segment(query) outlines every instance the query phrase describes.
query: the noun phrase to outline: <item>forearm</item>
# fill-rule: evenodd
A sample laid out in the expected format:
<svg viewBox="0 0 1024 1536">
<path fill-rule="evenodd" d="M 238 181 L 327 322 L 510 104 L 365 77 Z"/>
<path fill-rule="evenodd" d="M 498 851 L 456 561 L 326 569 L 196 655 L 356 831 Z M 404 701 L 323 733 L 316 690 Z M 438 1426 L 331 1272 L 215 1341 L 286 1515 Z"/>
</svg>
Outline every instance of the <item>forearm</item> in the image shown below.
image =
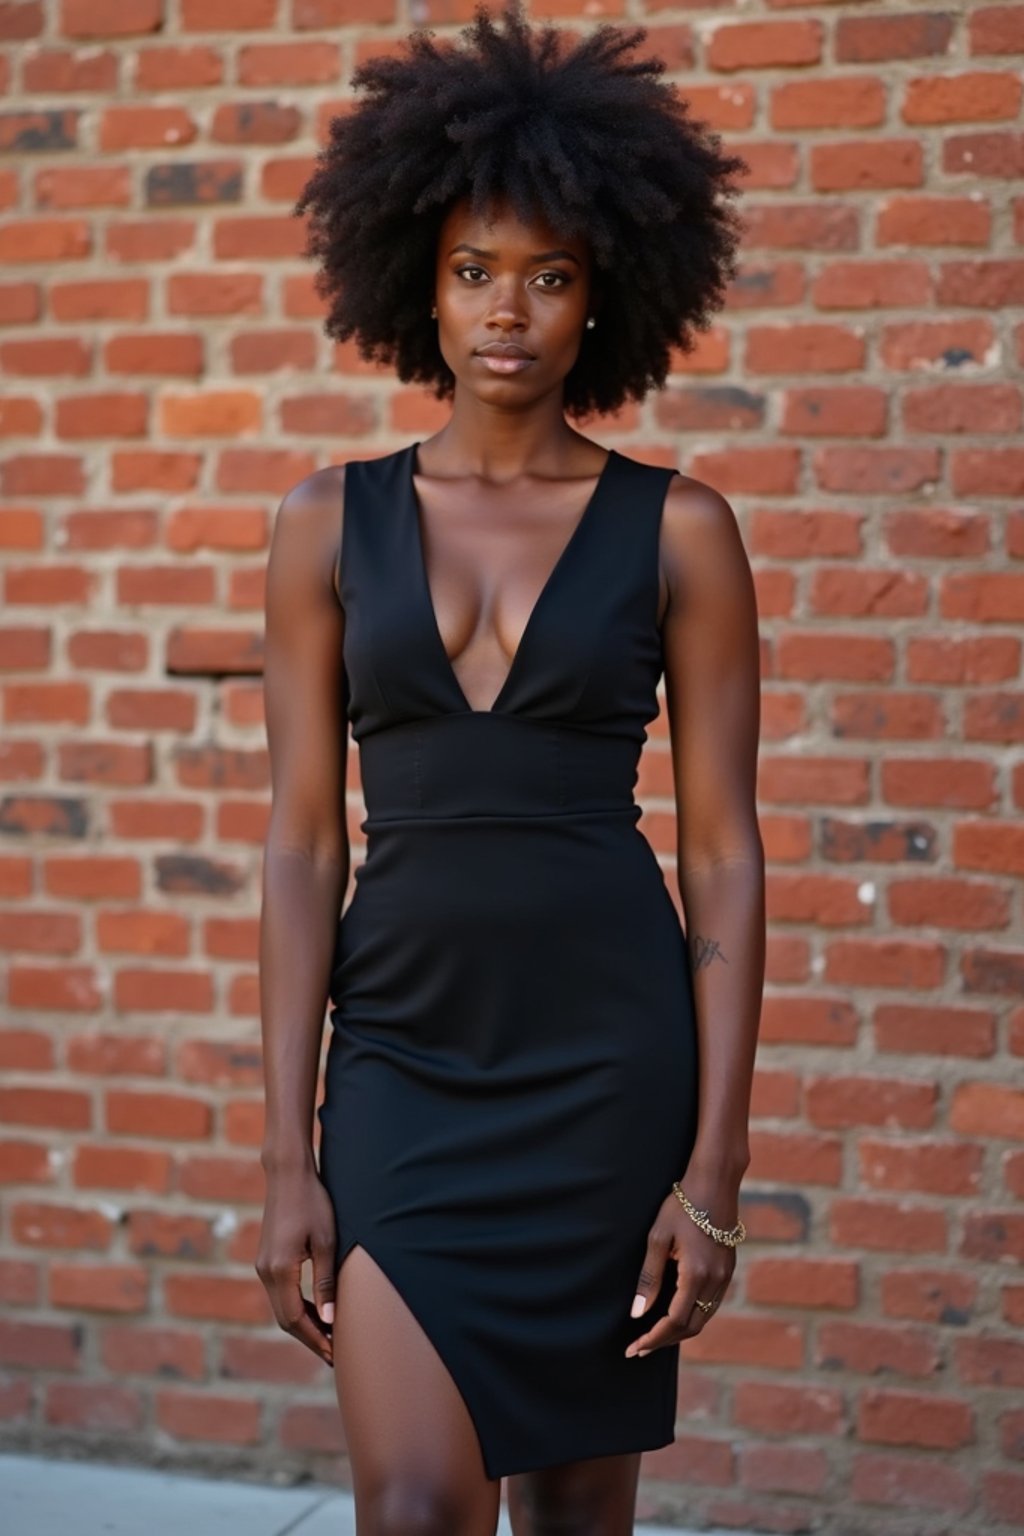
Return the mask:
<svg viewBox="0 0 1024 1536">
<path fill-rule="evenodd" d="M 699 1075 L 697 1136 L 689 1166 L 707 1183 L 728 1192 L 737 1192 L 749 1159 L 749 1109 L 764 978 L 765 946 L 764 864 L 759 837 L 742 858 L 688 867 L 680 874 L 680 888 L 685 911 L 697 1016 Z"/>
<path fill-rule="evenodd" d="M 265 1168 L 312 1164 L 313 1118 L 322 1035 L 339 912 L 347 882 L 347 860 L 332 858 L 319 859 L 301 850 L 278 847 L 269 839 L 264 854 L 263 890 L 260 923 L 260 990 L 264 1067 L 266 1120 L 262 1156 Z"/>
</svg>

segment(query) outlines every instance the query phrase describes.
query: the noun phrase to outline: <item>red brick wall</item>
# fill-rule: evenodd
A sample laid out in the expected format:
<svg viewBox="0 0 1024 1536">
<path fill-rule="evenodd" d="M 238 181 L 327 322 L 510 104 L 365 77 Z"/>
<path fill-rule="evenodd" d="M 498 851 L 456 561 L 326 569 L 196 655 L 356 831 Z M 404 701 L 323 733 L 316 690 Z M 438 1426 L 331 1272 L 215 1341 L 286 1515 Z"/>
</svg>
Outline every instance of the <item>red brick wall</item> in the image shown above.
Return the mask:
<svg viewBox="0 0 1024 1536">
<path fill-rule="evenodd" d="M 650 35 L 695 104 L 750 161 L 745 262 L 726 309 L 662 394 L 589 430 L 629 452 L 677 464 L 731 497 L 757 570 L 764 634 L 763 826 L 770 862 L 771 950 L 746 1215 L 752 1231 L 730 1307 L 684 1355 L 678 1445 L 646 1459 L 643 1509 L 777 1531 L 975 1533 L 1024 1523 L 1024 1023 L 1021 925 L 1024 551 L 1021 367 L 1024 362 L 1024 139 L 1020 125 L 1024 6 L 976 4 L 655 4 Z M 462 1 L 410 10 L 381 0 L 0 0 L 0 328 L 3 550 L 0 941 L 7 960 L 2 1030 L 0 1413 L 8 1442 L 337 1475 L 338 1430 L 323 1367 L 273 1328 L 252 1264 L 261 1190 L 256 952 L 259 855 L 268 802 L 259 690 L 261 576 L 278 498 L 315 466 L 396 446 L 439 425 L 445 410 L 326 341 L 291 207 L 356 60 L 423 18 L 465 20 Z M 644 755 L 645 827 L 670 872 L 674 839 L 665 728 Z M 622 9 L 557 0 L 568 21 Z M 360 807 L 354 771 L 350 812 L 357 858 Z"/>
</svg>

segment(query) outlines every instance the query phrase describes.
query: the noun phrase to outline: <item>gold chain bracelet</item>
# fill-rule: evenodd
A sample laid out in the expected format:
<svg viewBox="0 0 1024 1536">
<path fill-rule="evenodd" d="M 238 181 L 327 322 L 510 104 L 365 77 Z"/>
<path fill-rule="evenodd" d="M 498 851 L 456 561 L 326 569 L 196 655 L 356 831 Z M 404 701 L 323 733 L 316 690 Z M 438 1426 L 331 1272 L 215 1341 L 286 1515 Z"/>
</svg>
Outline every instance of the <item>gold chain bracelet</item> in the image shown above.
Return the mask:
<svg viewBox="0 0 1024 1536">
<path fill-rule="evenodd" d="M 715 1242 L 726 1247 L 734 1248 L 744 1241 L 747 1235 L 745 1226 L 741 1219 L 732 1229 L 721 1229 L 711 1223 L 709 1212 L 695 1207 L 685 1194 L 680 1184 L 677 1180 L 672 1186 L 672 1190 L 683 1206 L 688 1215 L 700 1229 Z"/>
</svg>

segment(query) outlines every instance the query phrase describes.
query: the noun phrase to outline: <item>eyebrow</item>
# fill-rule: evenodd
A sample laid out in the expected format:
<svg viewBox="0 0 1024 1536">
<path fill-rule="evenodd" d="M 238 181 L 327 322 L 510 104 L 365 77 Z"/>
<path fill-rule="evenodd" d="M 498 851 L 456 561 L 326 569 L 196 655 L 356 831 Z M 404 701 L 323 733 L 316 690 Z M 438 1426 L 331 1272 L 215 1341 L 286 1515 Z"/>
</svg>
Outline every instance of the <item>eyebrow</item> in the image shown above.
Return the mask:
<svg viewBox="0 0 1024 1536">
<path fill-rule="evenodd" d="M 538 253 L 529 258 L 532 264 L 559 259 L 569 260 L 581 266 L 579 259 L 571 252 L 560 249 Z M 465 243 L 459 243 L 449 251 L 449 255 L 462 251 L 487 260 L 498 260 L 498 253 L 474 247 Z"/>
</svg>

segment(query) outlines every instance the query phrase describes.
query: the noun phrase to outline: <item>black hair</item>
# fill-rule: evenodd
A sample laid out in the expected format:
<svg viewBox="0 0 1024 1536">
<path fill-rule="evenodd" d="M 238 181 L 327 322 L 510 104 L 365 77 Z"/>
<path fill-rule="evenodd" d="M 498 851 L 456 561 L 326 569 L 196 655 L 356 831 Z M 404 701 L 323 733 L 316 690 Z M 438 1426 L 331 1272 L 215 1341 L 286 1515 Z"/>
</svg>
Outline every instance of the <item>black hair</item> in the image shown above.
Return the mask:
<svg viewBox="0 0 1024 1536">
<path fill-rule="evenodd" d="M 368 94 L 337 117 L 293 212 L 309 215 L 306 255 L 317 262 L 316 291 L 328 304 L 325 333 L 338 341 L 354 336 L 362 358 L 394 366 L 401 381 L 424 383 L 441 399 L 453 396 L 455 379 L 439 348 L 436 322 L 430 317 L 439 229 L 452 203 L 467 195 L 476 214 L 504 200 L 525 220 L 541 215 L 561 236 L 581 235 L 590 245 L 597 328 L 583 331 L 579 356 L 564 382 L 564 408 L 572 416 L 611 411 L 665 383 L 673 347 L 687 353 L 724 299 L 726 282 L 735 274 L 740 232 L 731 177 L 749 166 L 723 151 L 719 136 L 687 114 L 687 102 L 663 75 L 662 59 L 633 56 L 647 29 L 602 23 L 579 35 L 548 25 L 531 29 L 518 0 L 505 4 L 500 31 L 482 2 L 461 34 L 465 46 L 440 41 L 424 26 L 407 35 L 398 54 L 375 57 L 357 66 L 350 83 Z"/>
</svg>

